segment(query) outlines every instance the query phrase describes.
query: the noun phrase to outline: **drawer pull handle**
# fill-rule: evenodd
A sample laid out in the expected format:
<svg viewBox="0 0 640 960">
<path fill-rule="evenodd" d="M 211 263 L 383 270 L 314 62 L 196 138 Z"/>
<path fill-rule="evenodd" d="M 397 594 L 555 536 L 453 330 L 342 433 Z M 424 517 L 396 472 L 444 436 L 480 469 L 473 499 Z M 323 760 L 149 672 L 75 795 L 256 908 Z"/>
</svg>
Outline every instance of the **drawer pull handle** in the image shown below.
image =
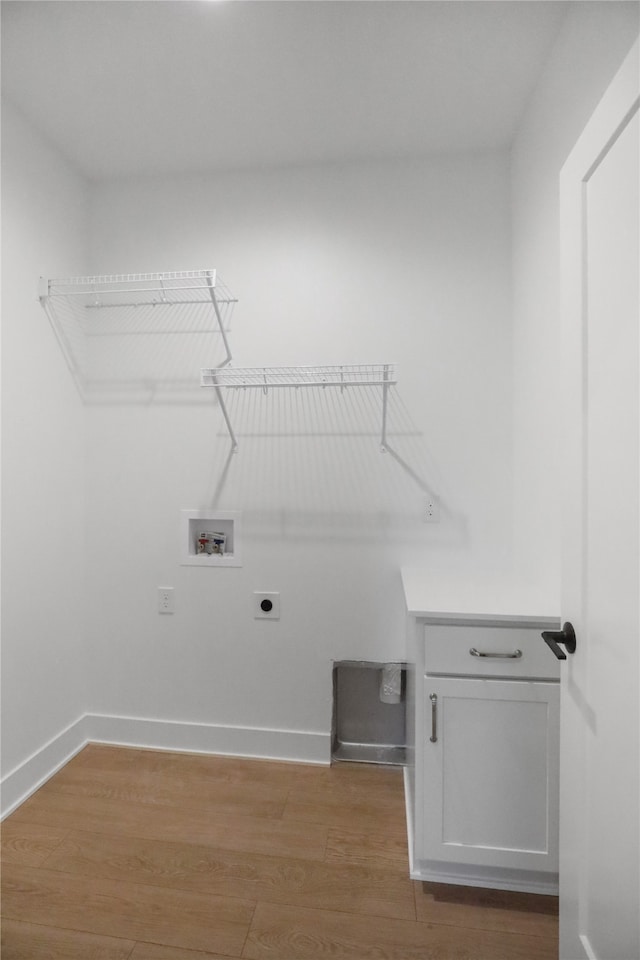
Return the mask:
<svg viewBox="0 0 640 960">
<path fill-rule="evenodd" d="M 474 646 L 469 651 L 470 655 L 481 658 L 500 659 L 520 659 L 523 655 L 521 650 L 517 649 L 512 653 L 492 653 L 480 652 Z"/>
<path fill-rule="evenodd" d="M 431 719 L 432 731 L 430 739 L 430 742 L 434 743 L 437 742 L 437 694 L 430 694 L 431 706 Z"/>
</svg>

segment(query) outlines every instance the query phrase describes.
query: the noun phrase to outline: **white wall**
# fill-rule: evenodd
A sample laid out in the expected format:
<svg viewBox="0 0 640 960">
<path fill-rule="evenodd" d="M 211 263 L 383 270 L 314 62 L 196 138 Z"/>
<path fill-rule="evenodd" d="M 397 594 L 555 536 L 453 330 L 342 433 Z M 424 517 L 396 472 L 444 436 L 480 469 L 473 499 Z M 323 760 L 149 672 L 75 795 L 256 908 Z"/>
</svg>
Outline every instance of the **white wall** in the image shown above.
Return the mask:
<svg viewBox="0 0 640 960">
<path fill-rule="evenodd" d="M 437 526 L 421 522 L 425 494 L 389 455 L 379 453 L 379 393 L 327 397 L 300 393 L 290 400 L 243 393 L 230 399 L 240 447 L 227 466 L 229 445 L 213 397 L 197 387 L 179 403 L 156 395 L 135 403 L 123 397 L 89 407 L 88 525 L 97 540 L 89 549 L 89 601 L 95 684 L 91 698 L 98 713 L 204 723 L 301 730 L 329 736 L 332 659 L 388 660 L 404 656 L 404 620 L 399 568 L 402 563 L 423 563 L 456 577 L 506 565 L 511 552 L 511 381 L 509 187 L 506 157 L 492 155 L 417 162 L 341 165 L 185 179 L 102 183 L 92 191 L 91 270 L 106 273 L 215 267 L 239 299 L 230 336 L 235 365 L 396 362 L 399 382 L 390 410 L 391 439 L 410 467 L 443 497 L 443 521 Z M 177 532 L 179 509 L 212 505 L 244 513 L 244 567 L 218 570 L 179 566 Z M 253 590 L 281 591 L 282 620 L 266 624 L 252 618 Z M 171 376 L 178 338 L 156 338 L 158 379 Z M 156 585 L 175 586 L 176 615 L 162 618 L 154 609 Z M 209 356 L 194 360 L 194 384 L 200 367 L 220 360 Z"/>
<path fill-rule="evenodd" d="M 8 103 L 2 103 L 2 335 L 3 339 L 2 394 L 3 497 L 2 502 L 2 765 L 6 775 L 85 713 L 87 696 L 84 635 L 84 410 L 68 373 L 53 332 L 37 298 L 39 276 L 59 276 L 62 271 L 83 269 L 86 252 L 86 185 Z"/>
<path fill-rule="evenodd" d="M 323 756 L 330 725 L 331 659 L 392 659 L 403 654 L 403 609 L 398 566 L 418 563 L 452 578 L 508 569 L 514 562 L 552 595 L 557 589 L 557 502 L 552 470 L 558 452 L 554 379 L 557 373 L 556 184 L 562 161 L 633 38 L 636 4 L 575 4 L 522 126 L 512 157 L 514 308 L 512 330 L 509 166 L 504 156 L 442 158 L 419 162 L 341 165 L 198 178 L 85 185 L 10 107 L 3 106 L 3 764 L 11 772 L 85 712 L 191 724 L 172 742 L 183 747 L 215 745 L 206 725 L 302 731 L 290 741 L 290 755 Z M 230 401 L 241 447 L 232 459 L 215 401 L 196 387 L 173 396 L 168 382 L 187 355 L 196 382 L 201 358 L 176 337 L 147 338 L 154 389 L 137 397 L 115 386 L 108 400 L 83 410 L 54 336 L 34 295 L 37 276 L 185 269 L 214 265 L 239 298 L 231 338 L 236 364 L 395 361 L 399 379 L 390 410 L 390 440 L 414 472 L 443 499 L 440 525 L 422 524 L 423 492 L 392 457 L 378 452 L 379 398 L 371 390 L 330 400 L 314 392 L 287 402 L 241 394 Z M 237 569 L 197 569 L 178 565 L 178 510 L 212 506 L 244 514 L 244 566 Z M 283 618 L 275 624 L 252 620 L 251 593 L 255 589 L 281 590 Z M 90 735 L 170 739 L 170 730 L 95 721 Z M 162 583 L 176 589 L 176 614 L 164 618 L 155 613 L 155 588 Z M 208 345 L 205 364 L 220 362 L 220 347 Z M 261 739 L 251 733 L 234 746 L 249 749 Z M 89 245 L 85 225 L 86 193 L 90 194 Z M 121 361 L 136 353 L 131 342 Z"/>
<path fill-rule="evenodd" d="M 558 596 L 560 580 L 558 468 L 561 463 L 559 401 L 561 380 L 558 254 L 559 205 L 558 184 L 561 166 L 637 35 L 639 8 L 636 3 L 572 3 L 544 73 L 527 110 L 512 152 L 514 377 L 515 469 L 515 550 L 522 577 L 550 596 Z"/>
</svg>

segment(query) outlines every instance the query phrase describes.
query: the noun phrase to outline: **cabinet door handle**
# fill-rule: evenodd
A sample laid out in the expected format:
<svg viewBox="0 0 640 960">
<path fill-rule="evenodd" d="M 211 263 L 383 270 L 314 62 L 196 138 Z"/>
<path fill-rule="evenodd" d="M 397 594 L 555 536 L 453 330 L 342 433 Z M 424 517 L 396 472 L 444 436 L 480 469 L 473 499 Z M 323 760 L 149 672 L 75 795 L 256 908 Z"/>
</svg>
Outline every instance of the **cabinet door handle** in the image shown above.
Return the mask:
<svg viewBox="0 0 640 960">
<path fill-rule="evenodd" d="M 473 646 L 469 651 L 470 655 L 481 658 L 500 659 L 520 659 L 523 655 L 521 650 L 517 649 L 511 653 L 507 653 L 483 652 L 479 651 Z"/>
<path fill-rule="evenodd" d="M 431 720 L 432 730 L 430 740 L 433 743 L 437 742 L 437 694 L 430 694 L 431 706 Z"/>
</svg>

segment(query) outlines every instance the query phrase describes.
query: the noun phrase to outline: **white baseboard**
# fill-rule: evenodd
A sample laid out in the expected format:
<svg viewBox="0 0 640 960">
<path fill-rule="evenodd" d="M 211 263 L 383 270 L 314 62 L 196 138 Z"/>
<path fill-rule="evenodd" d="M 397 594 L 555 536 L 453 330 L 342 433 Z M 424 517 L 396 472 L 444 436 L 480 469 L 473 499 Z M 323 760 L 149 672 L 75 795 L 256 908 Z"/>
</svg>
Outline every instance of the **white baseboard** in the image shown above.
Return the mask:
<svg viewBox="0 0 640 960">
<path fill-rule="evenodd" d="M 6 817 L 40 787 L 89 742 L 95 742 L 142 748 L 257 758 L 317 764 L 329 764 L 331 751 L 331 736 L 327 733 L 190 723 L 104 715 L 86 714 L 64 730 L 4 777 L 1 782 L 1 818 Z"/>
<path fill-rule="evenodd" d="M 87 717 L 89 730 L 87 741 L 154 749 L 290 761 L 327 765 L 330 761 L 331 738 L 329 733 L 178 722 L 92 714 Z"/>
<path fill-rule="evenodd" d="M 1 818 L 6 817 L 72 758 L 87 743 L 87 715 L 83 715 L 2 778 L 0 783 L 1 803 Z"/>
</svg>

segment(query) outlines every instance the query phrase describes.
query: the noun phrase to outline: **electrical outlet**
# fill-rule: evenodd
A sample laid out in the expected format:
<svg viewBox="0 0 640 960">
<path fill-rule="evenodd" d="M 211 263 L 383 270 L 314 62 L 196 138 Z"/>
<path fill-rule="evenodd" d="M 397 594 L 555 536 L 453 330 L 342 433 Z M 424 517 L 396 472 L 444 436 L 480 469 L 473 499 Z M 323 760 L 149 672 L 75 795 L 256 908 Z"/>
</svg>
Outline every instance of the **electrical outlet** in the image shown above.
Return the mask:
<svg viewBox="0 0 640 960">
<path fill-rule="evenodd" d="M 253 597 L 253 601 L 254 619 L 259 619 L 280 620 L 280 596 L 279 592 L 254 592 Z"/>
<path fill-rule="evenodd" d="M 434 495 L 429 495 L 426 500 L 424 507 L 424 512 L 423 519 L 425 523 L 438 523 L 440 520 L 440 507 L 438 499 Z"/>
<path fill-rule="evenodd" d="M 171 587 L 158 587 L 157 596 L 158 614 L 174 614 L 174 589 Z"/>
</svg>

